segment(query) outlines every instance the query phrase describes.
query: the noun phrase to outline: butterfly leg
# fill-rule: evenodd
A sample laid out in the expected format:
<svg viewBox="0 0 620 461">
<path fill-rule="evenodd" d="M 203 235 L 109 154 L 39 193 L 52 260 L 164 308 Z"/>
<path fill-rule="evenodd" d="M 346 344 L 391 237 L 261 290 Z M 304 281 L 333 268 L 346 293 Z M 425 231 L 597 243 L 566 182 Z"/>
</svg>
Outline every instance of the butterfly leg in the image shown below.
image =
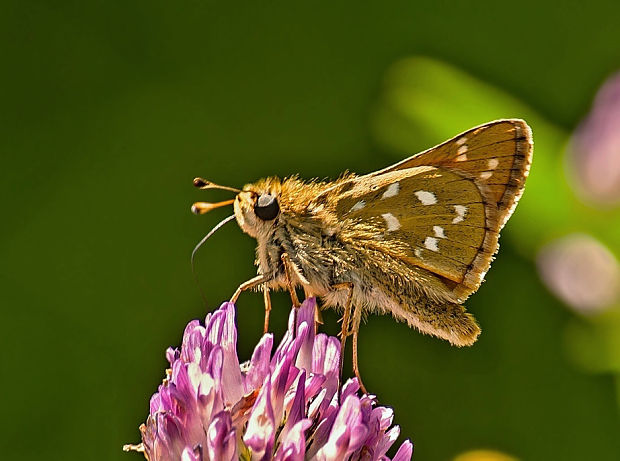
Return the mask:
<svg viewBox="0 0 620 461">
<path fill-rule="evenodd" d="M 362 381 L 361 376 L 359 371 L 358 360 L 358 338 L 360 323 L 361 323 L 362 309 L 357 305 L 353 313 L 352 324 L 352 361 L 353 371 L 358 380 L 361 392 L 365 394 L 369 394 L 368 393 Z"/>
<path fill-rule="evenodd" d="M 315 334 L 317 334 L 319 329 L 319 325 L 320 325 L 324 324 L 321 312 L 318 306 L 316 307 L 314 319 Z"/>
<path fill-rule="evenodd" d="M 230 303 L 235 303 L 242 292 L 254 288 L 259 285 L 264 284 L 269 281 L 269 278 L 263 275 L 259 275 L 241 284 L 230 299 Z"/>
<path fill-rule="evenodd" d="M 294 271 L 293 264 L 290 259 L 289 255 L 287 253 L 283 253 L 281 257 L 282 262 L 283 262 L 286 279 L 287 288 L 289 292 L 293 306 L 293 307 L 298 308 L 300 305 L 300 303 L 292 281 L 292 275 Z"/>
<path fill-rule="evenodd" d="M 271 304 L 271 299 L 269 289 L 265 282 L 263 285 L 263 292 L 265 308 L 264 327 L 264 335 L 268 332 L 269 327 L 270 313 L 272 305 Z"/>
<path fill-rule="evenodd" d="M 350 333 L 349 326 L 351 314 L 353 290 L 354 286 L 352 282 L 346 282 L 344 283 L 339 283 L 332 286 L 332 289 L 337 290 L 344 289 L 348 290 L 347 299 L 345 303 L 343 317 L 341 321 L 341 327 L 340 340 L 341 344 L 340 353 L 339 366 L 340 380 L 342 381 L 345 348 L 346 344 L 346 339 Z"/>
<path fill-rule="evenodd" d="M 320 325 L 324 324 L 321 312 L 317 305 L 317 309 L 315 309 L 314 320 L 314 326 L 315 334 L 319 333 L 318 332 L 319 326 Z M 304 299 L 308 299 L 316 295 L 311 289 L 311 288 L 308 282 L 303 285 L 304 295 Z"/>
<path fill-rule="evenodd" d="M 293 332 L 296 337 L 297 314 L 300 303 L 292 281 L 293 265 L 288 254 L 284 252 L 281 257 L 282 263 L 283 263 L 286 280 L 286 284 L 290 295 L 294 310 L 294 322 L 295 328 Z"/>
</svg>

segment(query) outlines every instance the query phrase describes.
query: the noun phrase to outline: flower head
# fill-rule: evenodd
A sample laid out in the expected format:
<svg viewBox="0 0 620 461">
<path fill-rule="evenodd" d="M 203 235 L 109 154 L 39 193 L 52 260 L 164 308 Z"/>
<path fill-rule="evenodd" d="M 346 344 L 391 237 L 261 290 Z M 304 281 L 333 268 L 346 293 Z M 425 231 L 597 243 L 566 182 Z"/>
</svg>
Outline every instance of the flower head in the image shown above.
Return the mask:
<svg viewBox="0 0 620 461">
<path fill-rule="evenodd" d="M 185 329 L 181 350 L 168 348 L 167 355 L 171 368 L 150 403 L 150 413 L 145 424 L 141 424 L 142 444 L 128 445 L 123 449 L 141 451 L 149 461 L 266 460 L 388 460 L 386 453 L 399 435 L 399 426 L 392 426 L 393 411 L 389 408 L 377 406 L 373 395 L 358 396 L 359 385 L 356 379 L 348 380 L 341 388 L 339 380 L 340 341 L 336 338 L 314 333 L 315 298 L 305 301 L 299 309 L 291 312 L 288 329 L 281 343 L 272 354 L 273 336 L 266 333 L 257 345 L 249 362 L 240 365 L 236 350 L 235 306 L 228 302 L 206 318 L 204 327 L 197 321 L 190 322 Z M 402 461 L 411 459 L 413 445 L 405 440 L 392 460 Z"/>
</svg>

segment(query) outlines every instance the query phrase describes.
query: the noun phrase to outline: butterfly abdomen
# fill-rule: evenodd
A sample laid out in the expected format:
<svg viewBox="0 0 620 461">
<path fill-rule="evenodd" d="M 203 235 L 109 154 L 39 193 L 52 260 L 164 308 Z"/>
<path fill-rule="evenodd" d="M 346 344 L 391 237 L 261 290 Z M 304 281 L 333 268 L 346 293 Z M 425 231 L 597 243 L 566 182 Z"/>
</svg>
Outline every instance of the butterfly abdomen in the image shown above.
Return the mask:
<svg viewBox="0 0 620 461">
<path fill-rule="evenodd" d="M 470 346 L 476 341 L 481 331 L 473 315 L 467 312 L 464 306 L 456 303 L 435 303 L 430 300 L 418 299 L 414 304 L 406 306 L 399 304 L 399 308 L 394 312 L 395 316 L 399 316 L 405 319 L 410 326 L 415 327 L 422 332 L 428 334 L 442 338 L 457 346 Z"/>
<path fill-rule="evenodd" d="M 362 281 L 357 277 L 349 277 L 354 285 L 353 304 L 362 307 L 364 312 L 375 312 L 381 314 L 390 314 L 397 320 L 402 321 L 424 333 L 444 339 L 457 346 L 470 346 L 476 341 L 481 331 L 473 315 L 467 312 L 463 305 L 443 300 L 432 299 L 410 285 L 397 291 L 391 290 L 378 281 L 370 282 Z M 320 294 L 326 306 L 335 308 L 339 310 L 345 305 L 347 294 L 344 290 L 328 291 Z"/>
</svg>

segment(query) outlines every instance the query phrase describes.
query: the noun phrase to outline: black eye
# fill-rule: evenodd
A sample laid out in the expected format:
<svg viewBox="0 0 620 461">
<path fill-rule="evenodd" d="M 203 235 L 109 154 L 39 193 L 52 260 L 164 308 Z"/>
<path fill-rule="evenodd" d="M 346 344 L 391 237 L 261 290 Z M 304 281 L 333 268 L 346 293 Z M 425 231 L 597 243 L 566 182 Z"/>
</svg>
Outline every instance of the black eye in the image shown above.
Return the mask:
<svg viewBox="0 0 620 461">
<path fill-rule="evenodd" d="M 275 197 L 271 195 L 267 194 L 262 194 L 258 199 L 254 207 L 254 212 L 261 220 L 266 221 L 272 220 L 276 218 L 279 212 L 279 206 L 277 201 Z"/>
</svg>

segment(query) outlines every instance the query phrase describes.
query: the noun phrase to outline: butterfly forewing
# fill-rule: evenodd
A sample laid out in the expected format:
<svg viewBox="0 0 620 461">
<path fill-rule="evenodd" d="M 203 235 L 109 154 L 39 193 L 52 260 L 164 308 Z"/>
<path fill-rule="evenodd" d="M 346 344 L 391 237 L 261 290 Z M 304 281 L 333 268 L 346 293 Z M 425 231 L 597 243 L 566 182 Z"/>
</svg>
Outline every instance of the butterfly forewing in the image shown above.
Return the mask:
<svg viewBox="0 0 620 461">
<path fill-rule="evenodd" d="M 446 279 L 459 283 L 463 281 L 468 268 L 475 258 L 484 240 L 484 229 L 485 217 L 483 199 L 479 190 L 472 181 L 464 180 L 458 174 L 442 168 L 419 167 L 384 174 L 380 176 L 364 178 L 338 202 L 337 213 L 352 224 L 373 222 L 377 230 L 376 246 Z M 384 245 L 386 241 L 401 241 L 401 246 Z M 458 190 L 454 187 L 458 182 Z"/>
<path fill-rule="evenodd" d="M 377 173 L 380 174 L 391 171 L 426 165 L 443 166 L 463 173 L 463 176 L 474 180 L 484 191 L 486 199 L 497 206 L 497 218 L 501 228 L 509 217 L 522 192 L 531 161 L 532 151 L 532 139 L 530 127 L 522 120 L 514 119 L 512 120 L 499 120 L 469 130 L 435 147 L 400 162 Z"/>
<path fill-rule="evenodd" d="M 337 215 L 353 224 L 372 224 L 376 229 L 375 243 L 369 243 L 438 276 L 448 290 L 459 299 L 464 299 L 478 288 L 498 247 L 499 232 L 509 217 L 522 192 L 531 159 L 532 143 L 529 127 L 522 120 L 502 120 L 472 129 L 436 147 L 414 156 L 381 171 L 356 179 L 353 185 L 340 195 L 336 209 Z M 397 242 L 399 245 L 386 245 L 381 242 Z"/>
</svg>

